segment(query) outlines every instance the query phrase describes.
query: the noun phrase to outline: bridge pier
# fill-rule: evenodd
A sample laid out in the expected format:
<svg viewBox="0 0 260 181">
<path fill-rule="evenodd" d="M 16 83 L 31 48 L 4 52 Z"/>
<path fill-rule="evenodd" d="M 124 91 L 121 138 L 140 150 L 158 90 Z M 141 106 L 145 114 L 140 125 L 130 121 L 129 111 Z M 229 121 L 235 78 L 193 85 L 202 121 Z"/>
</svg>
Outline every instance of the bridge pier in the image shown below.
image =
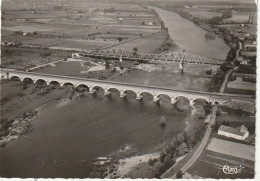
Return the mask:
<svg viewBox="0 0 260 181">
<path fill-rule="evenodd" d="M 106 96 L 110 96 L 111 95 L 111 91 L 110 91 L 106 89 L 104 91 L 104 95 Z"/>
<path fill-rule="evenodd" d="M 178 100 L 174 97 L 175 98 L 171 98 L 171 105 L 173 106 L 177 101 Z"/>
<path fill-rule="evenodd" d="M 188 100 L 190 101 L 190 106 L 194 106 L 195 103 L 193 99 Z"/>
<path fill-rule="evenodd" d="M 95 95 L 97 91 L 97 90 L 91 87 L 89 87 L 89 92 L 91 95 Z"/>
<path fill-rule="evenodd" d="M 120 98 L 124 98 L 128 95 L 126 93 L 122 91 L 121 93 L 120 91 Z"/>
<path fill-rule="evenodd" d="M 158 96 L 154 96 L 153 102 L 158 106 L 160 105 L 160 98 Z"/>
<path fill-rule="evenodd" d="M 141 101 L 142 101 L 143 97 L 144 96 L 138 93 L 137 94 L 136 100 Z"/>
</svg>

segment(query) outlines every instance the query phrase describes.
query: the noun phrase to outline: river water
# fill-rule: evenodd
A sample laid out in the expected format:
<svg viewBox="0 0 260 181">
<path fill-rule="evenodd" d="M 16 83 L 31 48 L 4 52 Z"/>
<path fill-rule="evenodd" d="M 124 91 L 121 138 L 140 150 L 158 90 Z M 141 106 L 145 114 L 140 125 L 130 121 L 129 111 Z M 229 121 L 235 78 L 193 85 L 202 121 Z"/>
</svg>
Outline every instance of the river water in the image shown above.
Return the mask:
<svg viewBox="0 0 260 181">
<path fill-rule="evenodd" d="M 95 96 L 88 95 L 81 98 L 77 98 L 66 105 L 57 108 L 55 104 L 50 105 L 43 109 L 38 118 L 33 121 L 34 131 L 21 139 L 10 142 L 4 147 L 0 147 L 0 177 L 37 177 L 48 178 L 52 177 L 73 178 L 86 178 L 92 169 L 97 157 L 106 156 L 126 144 L 134 146 L 138 153 L 144 153 L 152 149 L 164 140 L 174 137 L 185 129 L 186 121 L 189 117 L 189 113 L 181 112 L 173 108 L 167 100 L 159 107 L 153 103 L 151 97 L 146 98 L 142 103 L 135 100 L 134 95 L 129 94 L 126 100 L 119 99 L 119 93 L 113 92 L 111 98 L 105 97 L 101 91 Z M 127 82 L 145 85 L 153 85 L 172 88 L 207 91 L 205 85 L 209 80 L 205 75 L 205 70 L 213 68 L 206 65 L 190 65 L 185 65 L 185 70 L 183 76 L 178 72 L 177 65 L 164 65 L 163 70 L 151 72 L 140 70 L 131 70 L 127 76 L 118 76 L 109 79 L 115 81 Z M 78 68 L 72 70 L 71 66 L 67 69 L 62 68 L 61 73 L 63 75 L 77 76 L 79 74 L 81 67 L 78 62 L 70 64 L 77 65 Z M 213 55 L 219 55 L 226 56 L 227 49 L 222 52 L 217 48 L 215 53 L 209 49 L 203 50 L 206 45 L 201 46 L 195 45 L 205 52 L 209 52 Z M 44 68 L 39 72 L 59 74 L 59 66 Z M 158 123 L 162 115 L 167 118 L 167 125 L 163 130 Z M 174 35 L 176 29 L 172 30 L 169 26 L 170 33 L 176 43 L 181 47 L 182 40 L 178 40 Z M 172 20 L 162 18 L 167 26 Z M 162 10 L 165 13 L 173 13 Z M 188 32 L 184 31 L 189 36 Z"/>
<path fill-rule="evenodd" d="M 149 7 L 151 8 L 156 10 L 156 11 L 164 22 L 166 27 L 168 28 L 169 34 L 170 36 L 178 47 L 180 51 L 183 51 L 202 56 L 212 58 L 221 59 L 225 60 L 228 52 L 229 52 L 230 48 L 224 41 L 223 39 L 217 37 L 213 40 L 208 40 L 204 37 L 207 32 L 192 22 L 188 20 L 173 12 L 153 7 Z"/>
<path fill-rule="evenodd" d="M 143 153 L 160 143 L 164 140 L 172 137 L 184 130 L 186 123 L 186 113 L 178 111 L 170 106 L 169 102 L 158 107 L 152 101 L 152 99 L 147 99 L 142 103 L 135 100 L 134 95 L 130 94 L 126 100 L 119 99 L 119 93 L 114 92 L 111 98 L 103 96 L 103 92 L 99 91 L 97 96 L 86 95 L 85 97 L 77 98 L 68 104 L 61 107 L 55 107 L 55 105 L 51 105 L 43 109 L 39 117 L 33 121 L 34 132 L 30 133 L 24 138 L 10 142 L 4 147 L 0 149 L 1 161 L 0 172 L 0 176 L 5 177 L 42 177 L 46 178 L 55 177 L 62 177 L 69 178 L 73 177 L 80 178 L 86 178 L 92 169 L 95 158 L 108 155 L 115 150 L 126 144 L 134 146 L 139 153 Z M 158 123 L 162 115 L 167 118 L 167 125 L 163 130 Z M 59 165 L 57 169 L 56 164 Z"/>
</svg>

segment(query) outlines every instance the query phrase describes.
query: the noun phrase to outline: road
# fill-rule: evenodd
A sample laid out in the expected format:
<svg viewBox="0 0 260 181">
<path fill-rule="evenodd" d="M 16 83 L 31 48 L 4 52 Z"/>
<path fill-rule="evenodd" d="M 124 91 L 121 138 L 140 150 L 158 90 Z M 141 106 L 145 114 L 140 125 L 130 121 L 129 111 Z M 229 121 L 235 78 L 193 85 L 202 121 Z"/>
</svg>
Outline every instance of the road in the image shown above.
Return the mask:
<svg viewBox="0 0 260 181">
<path fill-rule="evenodd" d="M 230 76 L 233 71 L 233 69 L 230 69 L 226 74 L 223 82 L 220 88 L 219 92 L 222 93 L 223 93 L 227 84 L 229 76 Z M 242 48 L 242 44 L 239 40 L 239 48 L 236 52 L 236 56 L 235 57 L 233 60 L 233 62 L 235 62 L 239 56 L 239 53 Z"/>
<path fill-rule="evenodd" d="M 204 149 L 207 143 L 212 130 L 212 125 L 214 125 L 216 120 L 216 112 L 218 108 L 218 106 L 216 103 L 213 108 L 212 115 L 210 122 L 207 128 L 206 132 L 202 141 L 199 147 L 196 151 L 192 157 L 181 170 L 183 173 L 187 171 L 195 162 L 198 158 Z"/>
<path fill-rule="evenodd" d="M 63 59 L 59 59 L 61 60 L 54 61 L 49 63 L 36 66 L 29 69 L 29 71 L 32 71 L 39 68 L 49 65 L 54 64 L 65 60 Z"/>
<path fill-rule="evenodd" d="M 219 92 L 222 93 L 223 93 L 227 84 L 228 80 L 228 79 L 230 75 L 233 71 L 233 69 L 229 69 L 231 70 L 228 70 L 227 74 L 225 76 L 224 80 L 222 84 Z"/>
<path fill-rule="evenodd" d="M 214 125 L 216 120 L 216 112 L 218 108 L 218 106 L 219 105 L 215 104 L 212 111 L 212 116 L 209 124 L 208 125 L 207 129 L 202 141 L 197 149 L 187 163 L 180 169 L 182 172 L 183 173 L 187 171 L 196 161 L 201 154 L 205 147 L 209 139 L 212 129 L 212 125 Z M 164 173 L 161 178 L 176 178 L 176 171 L 174 172 L 173 170 L 175 169 L 175 165 L 174 165 Z"/>
</svg>

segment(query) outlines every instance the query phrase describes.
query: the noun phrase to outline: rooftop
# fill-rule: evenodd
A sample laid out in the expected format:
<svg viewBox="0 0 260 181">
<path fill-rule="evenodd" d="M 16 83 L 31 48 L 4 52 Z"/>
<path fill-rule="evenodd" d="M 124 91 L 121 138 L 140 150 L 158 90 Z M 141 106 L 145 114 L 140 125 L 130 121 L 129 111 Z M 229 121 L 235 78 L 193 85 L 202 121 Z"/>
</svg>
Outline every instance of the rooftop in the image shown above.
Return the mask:
<svg viewBox="0 0 260 181">
<path fill-rule="evenodd" d="M 220 131 L 222 131 L 237 135 L 242 136 L 244 135 L 244 133 L 239 131 L 241 130 L 239 128 L 235 128 L 223 125 L 222 124 L 219 128 Z"/>
</svg>

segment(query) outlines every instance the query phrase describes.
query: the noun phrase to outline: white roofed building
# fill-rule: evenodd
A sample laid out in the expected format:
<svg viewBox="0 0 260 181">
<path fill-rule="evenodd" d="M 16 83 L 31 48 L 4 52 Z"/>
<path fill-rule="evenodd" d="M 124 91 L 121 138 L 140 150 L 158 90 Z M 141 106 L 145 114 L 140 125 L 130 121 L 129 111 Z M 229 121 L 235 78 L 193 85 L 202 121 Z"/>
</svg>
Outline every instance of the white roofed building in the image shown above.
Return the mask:
<svg viewBox="0 0 260 181">
<path fill-rule="evenodd" d="M 240 140 L 245 140 L 249 135 L 249 133 L 246 127 L 243 125 L 239 128 L 235 128 L 223 125 L 221 125 L 218 130 L 218 134 L 221 135 L 232 138 Z"/>
</svg>

